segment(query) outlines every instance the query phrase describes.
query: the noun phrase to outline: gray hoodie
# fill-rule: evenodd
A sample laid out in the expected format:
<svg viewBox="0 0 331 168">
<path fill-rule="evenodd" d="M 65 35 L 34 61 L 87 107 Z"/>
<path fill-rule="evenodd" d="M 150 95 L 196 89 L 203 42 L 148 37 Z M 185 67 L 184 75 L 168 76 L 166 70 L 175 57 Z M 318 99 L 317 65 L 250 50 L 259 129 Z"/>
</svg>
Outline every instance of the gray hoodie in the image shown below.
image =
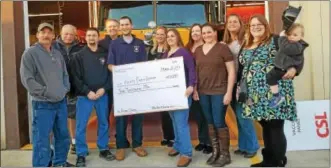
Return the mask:
<svg viewBox="0 0 331 168">
<path fill-rule="evenodd" d="M 21 61 L 20 71 L 21 79 L 22 83 L 32 97 L 33 100 L 40 101 L 57 102 L 63 100 L 66 94 L 70 89 L 69 77 L 67 71 L 65 62 L 62 55 L 58 50 L 51 48 L 51 52 L 49 52 L 43 47 L 38 42 L 32 46 L 24 51 Z"/>
<path fill-rule="evenodd" d="M 280 36 L 278 40 L 279 49 L 276 55 L 274 63 L 275 66 L 280 69 L 286 70 L 291 67 L 295 67 L 297 71 L 298 75 L 301 71 L 303 67 L 304 61 L 304 51 L 309 45 L 308 43 L 302 40 L 301 40 L 297 42 L 290 42 L 286 36 Z"/>
</svg>

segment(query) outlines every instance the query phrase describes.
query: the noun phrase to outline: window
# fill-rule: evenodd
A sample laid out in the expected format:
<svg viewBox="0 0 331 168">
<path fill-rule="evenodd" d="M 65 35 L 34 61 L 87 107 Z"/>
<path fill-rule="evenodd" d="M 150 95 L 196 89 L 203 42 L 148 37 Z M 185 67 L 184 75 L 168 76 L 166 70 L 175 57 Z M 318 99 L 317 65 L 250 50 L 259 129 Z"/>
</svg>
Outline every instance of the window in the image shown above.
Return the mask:
<svg viewBox="0 0 331 168">
<path fill-rule="evenodd" d="M 153 20 L 153 7 L 152 2 L 148 1 L 142 2 L 138 1 L 126 2 L 128 1 L 124 1 L 120 2 L 114 2 L 108 6 L 110 7 L 108 11 L 108 18 L 118 19 L 123 16 L 129 16 L 132 20 L 134 29 L 140 29 L 147 28 L 148 26 L 148 22 Z"/>
<path fill-rule="evenodd" d="M 158 1 L 157 4 L 157 25 L 161 25 L 169 27 L 188 27 L 195 23 L 205 24 L 206 20 L 206 16 L 204 2 L 196 2 L 184 1 L 180 2 L 176 1 Z"/>
</svg>

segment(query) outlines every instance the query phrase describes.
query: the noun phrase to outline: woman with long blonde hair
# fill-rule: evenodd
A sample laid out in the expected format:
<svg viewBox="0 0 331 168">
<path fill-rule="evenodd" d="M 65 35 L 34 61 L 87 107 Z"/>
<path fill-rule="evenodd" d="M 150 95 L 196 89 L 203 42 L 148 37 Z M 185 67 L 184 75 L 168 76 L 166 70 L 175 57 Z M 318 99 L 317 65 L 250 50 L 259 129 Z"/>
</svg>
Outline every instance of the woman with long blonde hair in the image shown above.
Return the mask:
<svg viewBox="0 0 331 168">
<path fill-rule="evenodd" d="M 168 45 L 166 41 L 167 29 L 166 27 L 161 26 L 156 29 L 155 40 L 154 44 L 153 42 L 153 47 L 149 50 L 148 55 L 148 60 L 153 60 L 160 59 L 164 53 L 168 50 Z M 161 115 L 161 121 L 163 136 L 163 140 L 161 141 L 161 145 L 164 146 L 172 147 L 172 146 L 174 142 L 174 135 L 172 123 L 171 119 L 168 112 L 162 112 Z"/>
<path fill-rule="evenodd" d="M 149 50 L 148 55 L 148 60 L 151 60 L 160 59 L 164 52 L 167 51 L 168 47 L 168 45 L 166 41 L 167 28 L 162 26 L 161 26 L 156 29 L 155 40 L 154 44 L 153 42 L 153 47 Z"/>
</svg>

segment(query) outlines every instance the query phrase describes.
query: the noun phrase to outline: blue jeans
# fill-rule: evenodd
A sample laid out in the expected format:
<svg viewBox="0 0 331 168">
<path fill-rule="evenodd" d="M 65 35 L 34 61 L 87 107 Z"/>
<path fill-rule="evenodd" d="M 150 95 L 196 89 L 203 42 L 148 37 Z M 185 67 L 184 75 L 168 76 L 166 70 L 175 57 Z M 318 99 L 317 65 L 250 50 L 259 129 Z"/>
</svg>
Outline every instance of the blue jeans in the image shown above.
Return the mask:
<svg viewBox="0 0 331 168">
<path fill-rule="evenodd" d="M 181 155 L 189 157 L 192 157 L 192 146 L 191 141 L 190 130 L 188 121 L 189 115 L 189 110 L 187 109 L 183 110 L 178 110 L 169 112 L 170 117 L 171 117 L 174 130 L 175 139 L 174 141 L 173 148 L 181 154 Z M 189 107 L 192 101 L 191 97 L 190 96 L 188 99 Z"/>
<path fill-rule="evenodd" d="M 238 138 L 239 150 L 244 151 L 248 153 L 254 153 L 259 149 L 259 145 L 258 142 L 254 125 L 253 121 L 249 119 L 246 119 L 242 117 L 242 113 L 243 109 L 241 104 L 240 103 L 236 103 L 236 105 L 234 109 L 236 114 L 238 130 Z"/>
<path fill-rule="evenodd" d="M 33 156 L 32 161 L 33 167 L 47 167 L 49 163 L 51 158 L 50 143 L 50 133 L 53 132 L 54 136 L 54 150 L 53 165 L 56 166 L 64 164 L 66 162 L 70 144 L 70 139 L 67 124 L 67 108 L 65 98 L 64 100 L 54 103 L 50 102 L 36 101 L 32 101 L 33 115 L 32 131 L 33 137 L 32 135 L 33 151 Z"/>
<path fill-rule="evenodd" d="M 76 110 L 77 108 L 76 117 L 76 150 L 77 156 L 86 156 L 88 152 L 88 147 L 86 141 L 86 129 L 88 122 L 90 116 L 94 107 L 96 110 L 97 117 L 98 121 L 98 130 L 97 137 L 98 135 L 97 144 L 98 148 L 100 151 L 107 150 L 109 149 L 108 145 L 109 141 L 109 124 L 108 120 L 109 116 L 108 105 L 108 95 L 106 94 L 96 100 L 91 100 L 87 98 L 89 97 L 83 96 L 78 96 L 77 105 Z"/>
<path fill-rule="evenodd" d="M 130 147 L 130 144 L 128 140 L 127 139 L 127 134 L 126 129 L 127 131 L 128 116 L 121 116 L 115 118 L 116 120 L 116 145 L 117 149 L 121 149 Z M 143 132 L 142 123 L 143 125 L 143 114 L 138 114 L 133 116 L 132 122 L 131 127 L 132 125 L 132 147 L 134 148 L 142 146 Z"/>
<path fill-rule="evenodd" d="M 207 120 L 208 124 L 214 125 L 217 128 L 224 128 L 226 127 L 225 118 L 226 114 L 226 110 L 227 106 L 223 104 L 223 101 L 224 95 L 206 95 L 200 94 L 200 98 L 199 96 L 201 107 L 202 105 L 203 112 Z"/>
</svg>

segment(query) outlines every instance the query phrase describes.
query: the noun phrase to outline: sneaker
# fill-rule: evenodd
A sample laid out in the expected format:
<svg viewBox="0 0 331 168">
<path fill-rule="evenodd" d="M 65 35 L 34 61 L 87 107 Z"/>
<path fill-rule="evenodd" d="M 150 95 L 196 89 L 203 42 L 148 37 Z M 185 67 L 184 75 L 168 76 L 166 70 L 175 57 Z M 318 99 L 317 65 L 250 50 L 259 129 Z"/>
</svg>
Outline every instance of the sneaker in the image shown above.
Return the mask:
<svg viewBox="0 0 331 168">
<path fill-rule="evenodd" d="M 200 151 L 204 150 L 205 146 L 204 144 L 198 144 L 195 148 L 196 151 Z"/>
<path fill-rule="evenodd" d="M 61 165 L 57 165 L 52 167 L 77 167 L 75 165 L 68 162 L 65 163 Z"/>
<path fill-rule="evenodd" d="M 175 140 L 169 140 L 167 147 L 168 146 L 169 147 L 173 147 L 174 141 Z"/>
<path fill-rule="evenodd" d="M 84 156 L 78 156 L 76 163 L 76 167 L 86 167 L 86 160 Z"/>
<path fill-rule="evenodd" d="M 212 151 L 213 150 L 211 146 L 209 145 L 205 145 L 205 149 L 204 147 L 203 152 L 205 154 L 210 154 Z"/>
<path fill-rule="evenodd" d="M 179 152 L 172 148 L 168 153 L 168 156 L 173 157 L 178 155 L 179 153 Z"/>
<path fill-rule="evenodd" d="M 247 151 L 244 155 L 245 158 L 254 158 L 252 157 L 256 156 L 257 152 L 251 153 L 247 153 Z"/>
<path fill-rule="evenodd" d="M 239 155 L 245 155 L 246 153 L 246 152 L 239 149 L 238 149 L 234 151 L 234 154 Z"/>
<path fill-rule="evenodd" d="M 285 97 L 284 97 L 279 94 L 279 96 L 273 96 L 271 100 L 270 101 L 270 105 L 268 105 L 272 108 L 275 108 L 281 104 L 281 103 L 285 101 Z"/>
<path fill-rule="evenodd" d="M 50 160 L 48 164 L 48 167 L 52 167 L 52 162 L 54 154 L 54 150 L 52 148 L 51 150 L 51 155 Z"/>
<path fill-rule="evenodd" d="M 161 145 L 164 146 L 168 145 L 169 140 L 165 139 L 164 138 L 161 142 Z"/>
<path fill-rule="evenodd" d="M 108 161 L 111 161 L 116 159 L 115 155 L 114 155 L 109 151 L 111 150 L 102 150 L 104 151 L 100 151 L 99 156 L 99 157 L 104 159 Z"/>
<path fill-rule="evenodd" d="M 71 145 L 70 153 L 72 154 L 76 154 L 76 145 L 74 144 Z"/>
</svg>

